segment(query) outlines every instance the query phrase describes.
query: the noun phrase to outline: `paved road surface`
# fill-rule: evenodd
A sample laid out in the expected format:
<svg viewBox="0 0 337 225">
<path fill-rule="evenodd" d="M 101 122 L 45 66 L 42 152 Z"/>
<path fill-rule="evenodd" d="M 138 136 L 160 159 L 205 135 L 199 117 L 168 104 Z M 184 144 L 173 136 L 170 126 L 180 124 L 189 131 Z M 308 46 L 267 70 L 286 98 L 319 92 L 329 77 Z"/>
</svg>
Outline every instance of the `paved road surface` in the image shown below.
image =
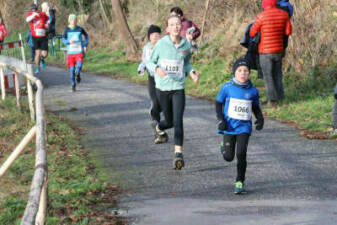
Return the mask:
<svg viewBox="0 0 337 225">
<path fill-rule="evenodd" d="M 266 120 L 264 131 L 254 132 L 250 140 L 248 152 L 248 167 L 246 177 L 247 194 L 240 196 L 233 195 L 233 184 L 236 173 L 236 162 L 229 163 L 223 161 L 218 147 L 222 137 L 215 133 L 215 114 L 213 104 L 207 101 L 188 97 L 184 120 L 185 139 L 184 152 L 186 167 L 181 171 L 172 170 L 173 148 L 172 138 L 165 145 L 153 145 L 154 135 L 149 123 L 148 107 L 150 106 L 146 87 L 105 77 L 83 74 L 83 80 L 75 94 L 71 92 L 67 70 L 49 67 L 38 75 L 46 86 L 45 95 L 45 103 L 47 108 L 75 121 L 79 127 L 87 128 L 87 132 L 83 138 L 83 145 L 94 152 L 94 157 L 110 175 L 111 182 L 118 181 L 122 188 L 130 191 L 120 198 L 120 206 L 125 216 L 130 216 L 132 224 L 188 224 L 195 225 L 216 224 L 315 225 L 328 225 L 337 224 L 337 145 L 335 141 L 309 140 L 299 137 L 298 131 L 274 121 Z M 172 137 L 172 131 L 168 135 Z"/>
</svg>

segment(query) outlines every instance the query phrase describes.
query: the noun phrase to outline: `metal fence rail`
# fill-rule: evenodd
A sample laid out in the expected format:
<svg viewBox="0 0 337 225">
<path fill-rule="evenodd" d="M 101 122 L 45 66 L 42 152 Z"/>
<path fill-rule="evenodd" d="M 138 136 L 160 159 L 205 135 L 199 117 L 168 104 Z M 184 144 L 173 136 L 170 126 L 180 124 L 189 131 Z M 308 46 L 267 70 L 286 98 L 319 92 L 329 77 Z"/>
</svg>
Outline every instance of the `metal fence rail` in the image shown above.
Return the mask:
<svg viewBox="0 0 337 225">
<path fill-rule="evenodd" d="M 1 167 L 0 170 L 0 178 L 3 175 L 33 137 L 36 136 L 35 170 L 27 204 L 21 223 L 21 225 L 28 225 L 37 224 L 41 225 L 45 224 L 47 209 L 47 197 L 48 193 L 47 188 L 47 182 L 48 174 L 46 148 L 46 126 L 44 113 L 43 96 L 43 86 L 41 81 L 34 76 L 33 70 L 33 66 L 24 62 L 26 61 L 6 56 L 0 55 L 0 80 L 2 100 L 6 99 L 5 76 L 5 69 L 13 71 L 15 78 L 15 90 L 18 109 L 21 110 L 20 85 L 18 76 L 24 76 L 26 80 L 26 84 L 28 93 L 28 101 L 30 112 L 31 120 L 36 122 L 36 123 Z M 34 95 L 32 84 L 36 84 L 37 90 Z M 23 52 L 23 47 L 20 48 Z"/>
</svg>

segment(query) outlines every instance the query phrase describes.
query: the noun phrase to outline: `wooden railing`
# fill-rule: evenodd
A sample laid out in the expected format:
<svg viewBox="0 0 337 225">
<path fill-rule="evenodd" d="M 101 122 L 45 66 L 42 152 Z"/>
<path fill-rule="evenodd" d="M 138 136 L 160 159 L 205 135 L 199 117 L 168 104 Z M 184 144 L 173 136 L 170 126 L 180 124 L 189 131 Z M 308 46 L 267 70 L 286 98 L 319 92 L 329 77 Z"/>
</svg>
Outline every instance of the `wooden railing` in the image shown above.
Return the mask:
<svg viewBox="0 0 337 225">
<path fill-rule="evenodd" d="M 21 102 L 19 76 L 23 76 L 26 80 L 26 86 L 28 93 L 28 102 L 31 120 L 35 122 L 35 124 L 14 150 L 5 162 L 0 169 L 0 179 L 15 160 L 24 149 L 27 144 L 36 136 L 35 170 L 27 204 L 23 217 L 21 221 L 21 225 L 31 225 L 36 224 L 41 225 L 45 224 L 47 209 L 47 199 L 48 195 L 47 182 L 48 174 L 46 148 L 46 126 L 44 113 L 43 96 L 43 86 L 40 80 L 34 77 L 33 69 L 33 65 L 27 64 L 22 60 L 21 60 L 0 55 L 0 80 L 2 100 L 6 99 L 5 76 L 5 70 L 9 70 L 13 72 L 15 76 L 14 84 L 18 110 L 21 110 Z M 33 85 L 36 91 L 34 94 Z"/>
</svg>

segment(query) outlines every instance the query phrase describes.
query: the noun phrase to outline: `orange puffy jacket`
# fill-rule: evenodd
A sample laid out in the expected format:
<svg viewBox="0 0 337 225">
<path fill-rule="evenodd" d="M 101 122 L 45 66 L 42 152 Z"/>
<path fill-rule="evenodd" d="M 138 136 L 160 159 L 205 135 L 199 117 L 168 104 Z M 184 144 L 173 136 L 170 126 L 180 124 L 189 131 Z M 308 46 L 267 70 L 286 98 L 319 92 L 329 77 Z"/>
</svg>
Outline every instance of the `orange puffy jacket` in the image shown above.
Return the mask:
<svg viewBox="0 0 337 225">
<path fill-rule="evenodd" d="M 275 7 L 267 7 L 264 11 L 258 14 L 256 19 L 250 31 L 250 36 L 255 37 L 258 32 L 261 31 L 261 37 L 259 47 L 259 53 L 261 54 L 282 53 L 284 50 L 283 41 L 284 35 L 290 36 L 292 29 L 290 19 L 288 13 L 283 10 L 279 9 Z"/>
</svg>

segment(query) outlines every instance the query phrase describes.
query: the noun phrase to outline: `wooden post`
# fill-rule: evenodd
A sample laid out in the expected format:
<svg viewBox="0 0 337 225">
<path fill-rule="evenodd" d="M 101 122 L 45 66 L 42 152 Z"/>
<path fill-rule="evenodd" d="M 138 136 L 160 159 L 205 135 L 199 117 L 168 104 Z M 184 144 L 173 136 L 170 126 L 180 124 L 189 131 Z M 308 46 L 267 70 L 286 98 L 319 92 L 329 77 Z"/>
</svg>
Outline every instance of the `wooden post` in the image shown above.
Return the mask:
<svg viewBox="0 0 337 225">
<path fill-rule="evenodd" d="M 15 72 L 14 74 L 15 80 L 14 78 L 16 96 L 17 106 L 20 112 L 21 110 L 22 112 L 22 109 L 20 99 L 21 99 L 20 94 L 20 85 L 19 80 L 18 78 L 19 74 Z"/>
<path fill-rule="evenodd" d="M 35 225 L 44 225 L 45 223 L 47 212 L 47 208 L 48 192 L 47 177 L 47 173 L 45 176 L 44 183 L 42 188 L 40 200 L 39 207 L 35 222 Z"/>
<path fill-rule="evenodd" d="M 35 115 L 34 100 L 34 96 L 33 92 L 32 83 L 29 79 L 27 79 L 27 83 L 28 99 L 29 106 L 30 112 L 31 121 L 35 122 Z M 28 73 L 32 76 L 34 76 L 33 68 L 32 64 L 28 64 L 27 67 Z"/>
<path fill-rule="evenodd" d="M 0 178 L 2 177 L 7 170 L 12 164 L 15 160 L 20 154 L 31 140 L 32 140 L 35 135 L 37 131 L 37 127 L 35 125 L 28 133 L 24 138 L 14 150 L 9 157 L 0 168 Z"/>
<path fill-rule="evenodd" d="M 43 108 L 43 87 L 41 81 L 37 79 L 36 84 L 38 88 L 36 95 L 36 122 L 37 126 L 36 141 L 36 160 L 35 171 L 27 204 L 21 223 L 21 225 L 30 225 L 35 224 L 36 218 L 37 213 L 38 213 L 41 194 L 45 179 L 47 175 L 48 168 L 47 167 L 46 143 L 45 124 L 44 112 Z"/>
<path fill-rule="evenodd" d="M 1 88 L 2 100 L 5 100 L 6 96 L 5 80 L 4 67 L 2 66 L 1 65 L 0 72 Z"/>
<path fill-rule="evenodd" d="M 206 2 L 204 15 L 203 18 L 202 26 L 201 30 L 200 41 L 199 43 L 202 43 L 204 31 L 205 24 L 207 16 L 208 8 L 209 8 L 209 4 L 210 0 L 207 0 Z"/>
</svg>

